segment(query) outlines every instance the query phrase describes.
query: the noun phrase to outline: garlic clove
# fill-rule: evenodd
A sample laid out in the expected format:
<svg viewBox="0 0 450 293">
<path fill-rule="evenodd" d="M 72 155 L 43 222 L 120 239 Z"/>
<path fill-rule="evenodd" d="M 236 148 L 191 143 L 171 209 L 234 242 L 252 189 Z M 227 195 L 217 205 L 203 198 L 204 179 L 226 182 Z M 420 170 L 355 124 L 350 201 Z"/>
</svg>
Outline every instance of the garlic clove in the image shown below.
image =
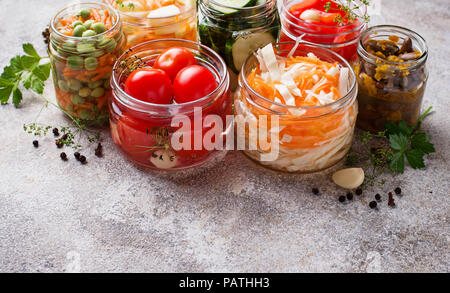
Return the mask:
<svg viewBox="0 0 450 293">
<path fill-rule="evenodd" d="M 300 19 L 307 21 L 313 21 L 317 22 L 321 20 L 320 19 L 319 11 L 315 9 L 310 9 L 303 11 L 301 15 L 300 14 Z"/>
<path fill-rule="evenodd" d="M 156 150 L 150 157 L 150 161 L 156 168 L 163 169 L 170 169 L 176 166 L 177 164 L 177 160 L 178 160 L 174 152 L 170 150 Z"/>
<path fill-rule="evenodd" d="M 335 183 L 339 186 L 343 188 L 350 189 L 354 189 L 360 186 L 364 181 L 364 172 L 362 168 L 346 168 L 348 169 L 343 169 L 338 171 L 333 174 L 332 178 Z"/>
</svg>

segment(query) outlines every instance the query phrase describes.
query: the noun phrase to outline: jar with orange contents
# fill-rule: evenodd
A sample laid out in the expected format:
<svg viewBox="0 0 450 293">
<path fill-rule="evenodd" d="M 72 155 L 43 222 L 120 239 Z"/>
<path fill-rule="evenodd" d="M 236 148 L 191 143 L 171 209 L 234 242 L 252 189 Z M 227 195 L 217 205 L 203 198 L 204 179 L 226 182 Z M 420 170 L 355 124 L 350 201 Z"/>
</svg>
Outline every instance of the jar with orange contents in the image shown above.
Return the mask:
<svg viewBox="0 0 450 293">
<path fill-rule="evenodd" d="M 122 21 L 124 31 L 128 41 L 127 45 L 127 49 L 144 42 L 152 40 L 165 39 L 182 39 L 196 41 L 198 37 L 197 30 L 197 12 L 195 0 L 130 0 L 126 1 L 104 0 L 119 11 Z"/>
<path fill-rule="evenodd" d="M 295 47 L 295 43 L 278 43 L 273 48 L 265 47 L 249 57 L 245 62 L 239 78 L 239 89 L 236 95 L 235 105 L 237 134 L 238 141 L 245 141 L 245 154 L 259 163 L 273 169 L 290 172 L 312 172 L 328 168 L 344 158 L 351 146 L 357 114 L 357 87 L 355 75 L 347 61 L 337 54 L 327 49 L 312 45 L 300 44 Z"/>
<path fill-rule="evenodd" d="M 90 125 L 102 126 L 108 122 L 108 99 L 111 94 L 110 79 L 113 66 L 116 59 L 122 54 L 126 41 L 121 25 L 118 13 L 109 6 L 101 3 L 82 3 L 69 6 L 58 13 L 51 22 L 50 33 L 49 53 L 52 66 L 52 72 L 57 101 L 62 110 Z"/>
</svg>

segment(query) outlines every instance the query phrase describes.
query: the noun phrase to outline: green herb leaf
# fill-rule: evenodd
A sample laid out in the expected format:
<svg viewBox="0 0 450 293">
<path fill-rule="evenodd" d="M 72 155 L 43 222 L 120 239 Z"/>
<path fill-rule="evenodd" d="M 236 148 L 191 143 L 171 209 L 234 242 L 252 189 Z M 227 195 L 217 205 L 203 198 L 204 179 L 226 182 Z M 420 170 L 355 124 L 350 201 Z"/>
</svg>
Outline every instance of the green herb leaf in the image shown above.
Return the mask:
<svg viewBox="0 0 450 293">
<path fill-rule="evenodd" d="M 27 44 L 23 44 L 23 51 L 27 54 L 33 57 L 35 57 L 39 59 L 41 59 L 41 58 L 37 52 L 34 48 L 32 44 L 26 43 Z"/>
<path fill-rule="evenodd" d="M 411 148 L 419 150 L 425 154 L 429 154 L 435 152 L 435 149 L 433 144 L 429 142 L 428 142 L 430 138 L 426 133 L 417 133 L 412 137 L 411 142 Z"/>
<path fill-rule="evenodd" d="M 44 83 L 42 80 L 37 77 L 33 75 L 32 78 L 31 85 L 31 89 L 35 92 L 39 94 L 41 94 L 43 93 Z"/>
<path fill-rule="evenodd" d="M 14 83 L 8 80 L 1 78 L 0 79 L 0 87 L 6 87 L 12 85 L 14 85 Z"/>
<path fill-rule="evenodd" d="M 392 148 L 395 150 L 404 151 L 406 148 L 408 143 L 408 139 L 405 135 L 401 134 L 394 134 L 389 136 L 389 140 L 391 148 Z"/>
<path fill-rule="evenodd" d="M 0 88 L 0 103 L 3 104 L 7 103 L 8 101 L 14 86 L 12 84 L 11 86 L 3 87 L 5 88 Z"/>
<path fill-rule="evenodd" d="M 13 92 L 13 104 L 16 106 L 14 107 L 18 107 L 20 103 L 22 100 L 22 94 L 19 88 L 16 88 Z"/>
<path fill-rule="evenodd" d="M 419 150 L 416 149 L 406 150 L 405 154 L 409 164 L 412 168 L 416 169 L 425 167 L 423 156 L 424 156 L 424 153 Z"/>
<path fill-rule="evenodd" d="M 389 167 L 392 172 L 401 173 L 405 172 L 404 171 L 404 157 L 403 152 L 398 152 L 394 154 L 391 161 L 390 162 Z"/>
</svg>

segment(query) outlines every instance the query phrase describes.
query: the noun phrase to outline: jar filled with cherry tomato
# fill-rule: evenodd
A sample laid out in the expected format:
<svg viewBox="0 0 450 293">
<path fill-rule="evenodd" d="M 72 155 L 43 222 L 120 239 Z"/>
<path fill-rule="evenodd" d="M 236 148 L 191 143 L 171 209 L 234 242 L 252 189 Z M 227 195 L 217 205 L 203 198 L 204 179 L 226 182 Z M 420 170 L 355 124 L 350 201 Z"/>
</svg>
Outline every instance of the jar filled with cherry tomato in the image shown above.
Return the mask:
<svg viewBox="0 0 450 293">
<path fill-rule="evenodd" d="M 123 52 L 127 40 L 122 30 L 119 14 L 109 6 L 101 3 L 81 3 L 69 6 L 62 10 L 52 19 L 50 27 L 50 34 L 49 53 L 52 66 L 52 73 L 57 102 L 65 112 L 89 125 L 100 126 L 108 122 L 108 100 L 111 94 L 110 79 L 113 66 L 116 60 Z"/>
<path fill-rule="evenodd" d="M 112 79 L 113 97 L 110 102 L 110 119 L 111 131 L 114 142 L 127 158 L 138 165 L 149 168 L 163 170 L 178 170 L 197 166 L 218 157 L 225 152 L 226 136 L 233 126 L 227 122 L 226 116 L 232 114 L 232 99 L 229 87 L 229 76 L 225 63 L 219 55 L 207 47 L 191 41 L 170 39 L 145 42 L 132 48 L 119 58 L 115 65 Z M 221 129 L 213 133 L 213 129 Z"/>
<path fill-rule="evenodd" d="M 366 6 L 362 5 L 357 6 L 357 3 L 353 1 L 345 1 L 348 6 L 344 9 L 340 1 L 326 0 L 283 0 L 280 15 L 282 27 L 280 42 L 286 42 L 291 41 L 304 42 L 321 46 L 332 50 L 344 57 L 347 61 L 351 61 L 357 57 L 357 46 L 361 33 L 367 28 L 366 17 Z"/>
</svg>

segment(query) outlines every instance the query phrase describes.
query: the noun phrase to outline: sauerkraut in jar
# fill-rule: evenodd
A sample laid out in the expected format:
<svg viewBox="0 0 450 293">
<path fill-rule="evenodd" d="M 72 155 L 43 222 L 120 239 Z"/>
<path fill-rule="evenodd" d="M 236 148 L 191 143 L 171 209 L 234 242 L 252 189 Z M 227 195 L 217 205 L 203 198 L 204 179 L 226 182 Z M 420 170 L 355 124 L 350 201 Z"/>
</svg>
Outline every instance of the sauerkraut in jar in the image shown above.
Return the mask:
<svg viewBox="0 0 450 293">
<path fill-rule="evenodd" d="M 123 25 L 123 29 L 127 37 L 127 49 L 141 43 L 148 41 L 162 39 L 184 39 L 193 41 L 197 41 L 198 37 L 197 28 L 197 12 L 195 0 L 128 0 L 124 1 L 108 0 L 104 0 L 119 11 Z"/>
<path fill-rule="evenodd" d="M 271 46 L 271 44 L 259 50 L 246 60 L 239 78 L 240 87 L 235 99 L 236 123 L 238 129 L 245 120 L 245 131 L 237 131 L 237 138 L 246 142 L 245 154 L 265 166 L 278 170 L 293 172 L 312 172 L 328 168 L 344 158 L 351 146 L 357 114 L 357 104 L 356 100 L 357 88 L 355 75 L 349 64 L 342 57 L 327 49 L 312 45 L 288 43 L 282 43 Z M 272 143 L 269 149 L 253 137 L 258 133 L 263 133 L 264 137 L 273 138 L 275 133 L 277 144 Z M 273 160 L 263 160 L 264 155 L 275 150 L 277 154 Z M 272 125 L 271 116 L 278 116 L 278 125 Z M 251 126 L 256 126 L 259 131 L 250 131 Z M 289 46 L 292 50 L 286 50 Z M 254 141 L 258 141 L 255 146 Z"/>
</svg>

